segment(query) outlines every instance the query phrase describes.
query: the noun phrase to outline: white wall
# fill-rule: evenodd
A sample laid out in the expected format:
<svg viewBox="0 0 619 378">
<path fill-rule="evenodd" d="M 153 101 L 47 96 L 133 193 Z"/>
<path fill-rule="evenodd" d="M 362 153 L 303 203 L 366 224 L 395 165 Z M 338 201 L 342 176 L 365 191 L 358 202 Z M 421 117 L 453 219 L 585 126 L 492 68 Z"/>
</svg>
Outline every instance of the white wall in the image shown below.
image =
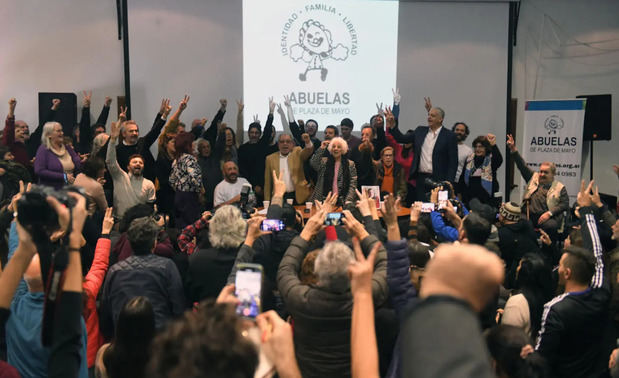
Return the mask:
<svg viewBox="0 0 619 378">
<path fill-rule="evenodd" d="M 444 126 L 451 128 L 455 122 L 463 121 L 469 125 L 471 133 L 465 143 L 469 145 L 476 136 L 494 133 L 499 141 L 505 140 L 507 76 L 507 42 L 509 5 L 505 3 L 400 3 L 398 63 L 398 83 L 402 97 L 400 124 L 404 130 L 427 124 L 423 97 L 430 96 L 434 106 L 442 107 L 446 114 Z M 504 166 L 497 172 L 501 190 L 504 191 Z M 500 152 L 505 154 L 505 145 L 499 144 Z"/>
<path fill-rule="evenodd" d="M 398 58 L 398 83 L 402 96 L 401 124 L 404 129 L 427 123 L 422 98 L 430 95 L 435 105 L 444 107 L 447 115 L 444 124 L 450 127 L 455 121 L 465 121 L 471 126 L 472 134 L 468 144 L 477 135 L 493 132 L 500 141 L 505 138 L 505 119 L 507 64 L 507 27 L 508 3 L 400 3 Z M 186 122 L 205 116 L 210 119 L 214 115 L 219 97 L 227 97 L 230 105 L 226 121 L 234 123 L 234 99 L 242 97 L 242 25 L 240 0 L 221 2 L 193 0 L 182 1 L 182 6 L 172 0 L 132 0 L 129 4 L 133 117 L 140 125 L 150 124 L 162 96 L 172 96 L 174 106 L 186 91 L 191 95 L 190 104 L 183 117 Z M 269 57 L 257 55 L 251 59 L 258 65 L 269 65 Z M 356 126 L 367 122 L 376 109 L 370 108 L 363 119 L 354 119 Z M 390 105 L 393 100 L 390 96 L 375 100 Z M 267 108 L 265 98 L 265 109 L 259 116 L 264 119 Z M 381 77 L 380 67 L 376 67 L 376 76 Z M 501 183 L 504 176 L 502 168 L 499 174 Z"/>
<path fill-rule="evenodd" d="M 407 3 L 400 3 L 398 59 L 398 83 L 402 96 L 401 122 L 404 129 L 425 123 L 423 96 L 431 96 L 435 105 L 443 107 L 447 114 L 445 125 L 450 126 L 459 119 L 467 122 L 473 130 L 468 142 L 476 135 L 494 132 L 500 141 L 504 138 L 505 120 L 507 3 Z M 129 4 L 129 26 L 131 53 L 132 115 L 145 131 L 149 126 L 163 96 L 171 97 L 175 107 L 186 90 L 192 97 L 189 106 L 183 117 L 186 122 L 202 117 L 213 118 L 220 97 L 228 97 L 231 114 L 235 111 L 234 99 L 242 97 L 242 37 L 241 0 L 215 1 L 131 0 Z M 94 91 L 93 113 L 97 112 L 104 95 L 123 95 L 122 42 L 117 40 L 116 11 L 114 1 L 83 2 L 60 0 L 52 3 L 28 0 L 4 5 L 0 20 L 6 27 L 0 38 L 6 48 L 0 52 L 1 78 L 0 99 L 15 96 L 19 101 L 17 115 L 36 125 L 36 93 L 40 91 L 70 91 L 78 93 L 86 88 Z M 255 64 L 268 64 L 268 56 L 255 56 Z M 366 122 L 375 109 L 368 109 L 367 119 L 354 120 L 357 125 Z M 388 105 L 393 100 L 389 97 L 376 99 Z M 229 114 L 226 121 L 234 122 Z M 379 66 L 375 75 L 381 75 Z"/>
<path fill-rule="evenodd" d="M 225 120 L 234 128 L 236 111 L 235 99 L 242 98 L 242 15 L 241 0 L 214 1 L 192 0 L 130 0 L 129 5 L 129 32 L 131 75 L 132 116 L 143 130 L 151 125 L 163 97 L 169 97 L 175 109 L 185 93 L 191 96 L 188 108 L 183 115 L 183 121 L 190 124 L 193 119 L 206 117 L 211 120 L 219 107 L 219 98 L 228 98 L 228 112 Z M 256 56 L 256 64 L 265 64 L 266 57 Z M 265 113 L 268 113 L 268 103 L 265 101 Z M 261 114 L 263 121 L 267 114 Z"/>
<path fill-rule="evenodd" d="M 513 97 L 518 99 L 517 126 L 518 146 L 522 146 L 524 102 L 530 99 L 547 99 L 572 98 L 578 95 L 591 94 L 612 94 L 612 133 L 613 141 L 594 141 L 594 178 L 598 184 L 601 192 L 617 195 L 617 178 L 612 169 L 612 164 L 619 164 L 619 154 L 617 150 L 619 103 L 619 2 L 612 0 L 594 0 L 590 1 L 568 0 L 522 0 L 517 37 L 518 45 L 514 48 Z M 583 170 L 583 178 L 588 180 L 590 167 L 588 143 L 583 148 L 584 159 Z M 520 198 L 519 190 L 515 190 L 516 198 Z M 578 42 L 592 43 L 587 47 Z"/>
<path fill-rule="evenodd" d="M 93 90 L 93 119 L 97 116 L 106 95 L 114 98 L 119 95 L 124 95 L 123 76 L 122 42 L 117 39 L 116 5 L 114 1 L 84 1 L 58 0 L 50 1 L 22 0 L 20 1 L 2 1 L 0 15 L 0 24 L 2 28 L 0 36 L 0 114 L 3 120 L 8 109 L 7 100 L 12 97 L 17 98 L 16 118 L 25 120 L 33 129 L 38 123 L 38 92 L 71 92 L 78 93 L 78 107 L 81 107 L 81 90 Z"/>
</svg>

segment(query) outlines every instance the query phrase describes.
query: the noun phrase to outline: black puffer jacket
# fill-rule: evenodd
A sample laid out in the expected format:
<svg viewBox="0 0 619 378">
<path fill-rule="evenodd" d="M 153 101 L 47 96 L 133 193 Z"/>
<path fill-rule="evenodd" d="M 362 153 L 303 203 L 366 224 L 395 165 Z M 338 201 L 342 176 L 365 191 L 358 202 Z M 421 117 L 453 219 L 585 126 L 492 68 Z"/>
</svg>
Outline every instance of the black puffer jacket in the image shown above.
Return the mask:
<svg viewBox="0 0 619 378">
<path fill-rule="evenodd" d="M 526 253 L 541 253 L 537 241 L 537 236 L 530 221 L 522 219 L 516 223 L 510 224 L 506 224 L 498 228 L 499 244 L 502 259 L 506 262 L 506 272 L 505 287 L 510 288 L 514 288 L 515 272 L 520 260 Z"/>
</svg>

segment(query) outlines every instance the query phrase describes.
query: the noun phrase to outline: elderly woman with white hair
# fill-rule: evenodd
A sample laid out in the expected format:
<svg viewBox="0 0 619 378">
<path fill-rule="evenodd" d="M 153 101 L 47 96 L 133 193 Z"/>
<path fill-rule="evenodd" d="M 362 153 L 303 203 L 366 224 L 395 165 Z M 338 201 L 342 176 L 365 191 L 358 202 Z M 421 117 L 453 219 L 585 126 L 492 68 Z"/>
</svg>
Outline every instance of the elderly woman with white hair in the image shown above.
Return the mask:
<svg viewBox="0 0 619 378">
<path fill-rule="evenodd" d="M 41 139 L 41 144 L 37 151 L 34 166 L 35 175 L 39 178 L 39 184 L 44 185 L 51 186 L 58 189 L 67 184 L 73 184 L 76 174 L 80 169 L 80 158 L 74 150 L 69 146 L 65 146 L 62 125 L 57 122 L 47 122 L 43 127 Z"/>
<path fill-rule="evenodd" d="M 190 241 L 195 237 L 197 241 L 197 246 L 189 246 L 186 252 L 191 253 L 185 283 L 187 297 L 193 303 L 208 298 L 216 298 L 226 283 L 228 275 L 231 271 L 239 249 L 244 241 L 247 225 L 238 208 L 230 205 L 226 205 L 219 208 L 209 221 L 210 212 L 205 212 L 200 219 L 185 228 L 179 237 L 179 245 L 184 241 Z M 208 241 L 205 233 L 208 226 Z M 188 247 L 186 242 L 183 246 Z"/>
<path fill-rule="evenodd" d="M 310 165 L 318 174 L 316 186 L 311 198 L 312 201 L 316 200 L 323 201 L 330 192 L 337 195 L 337 204 L 342 205 L 355 200 L 357 185 L 357 171 L 354 162 L 346 157 L 348 150 L 348 144 L 342 137 L 336 137 L 328 141 L 323 141 L 319 150 L 315 152 L 310 161 Z M 329 150 L 327 155 L 324 150 Z"/>
</svg>

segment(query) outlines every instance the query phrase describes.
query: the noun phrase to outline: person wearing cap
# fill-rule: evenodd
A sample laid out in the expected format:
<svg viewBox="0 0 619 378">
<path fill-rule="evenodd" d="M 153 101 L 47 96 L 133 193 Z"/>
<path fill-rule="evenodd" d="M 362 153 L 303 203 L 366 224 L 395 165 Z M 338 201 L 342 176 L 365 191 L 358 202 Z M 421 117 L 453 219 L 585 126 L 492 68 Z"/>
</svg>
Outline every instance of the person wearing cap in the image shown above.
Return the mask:
<svg viewBox="0 0 619 378">
<path fill-rule="evenodd" d="M 501 251 L 501 255 L 506 265 L 506 280 L 505 284 L 508 288 L 513 286 L 513 281 L 515 277 L 516 268 L 521 258 L 527 253 L 539 253 L 540 251 L 537 242 L 537 236 L 530 221 L 521 217 L 521 209 L 520 205 L 514 202 L 508 202 L 502 204 L 499 210 L 498 244 Z"/>
<path fill-rule="evenodd" d="M 555 179 L 556 173 L 556 165 L 551 162 L 544 162 L 540 163 L 538 172 L 531 170 L 518 152 L 512 135 L 507 134 L 507 145 L 516 164 L 522 176 L 527 182 L 527 184 L 523 198 L 523 204 L 526 204 L 526 213 L 534 226 L 539 227 L 549 234 L 552 240 L 556 240 L 557 233 L 562 231 L 565 219 L 564 214 L 569 208 L 569 198 L 566 188 L 563 183 Z"/>
<path fill-rule="evenodd" d="M 361 144 L 361 139 L 353 135 L 352 133 L 354 126 L 354 124 L 352 120 L 348 118 L 344 118 L 340 123 L 341 136 L 348 144 L 350 150 L 353 150 Z"/>
</svg>

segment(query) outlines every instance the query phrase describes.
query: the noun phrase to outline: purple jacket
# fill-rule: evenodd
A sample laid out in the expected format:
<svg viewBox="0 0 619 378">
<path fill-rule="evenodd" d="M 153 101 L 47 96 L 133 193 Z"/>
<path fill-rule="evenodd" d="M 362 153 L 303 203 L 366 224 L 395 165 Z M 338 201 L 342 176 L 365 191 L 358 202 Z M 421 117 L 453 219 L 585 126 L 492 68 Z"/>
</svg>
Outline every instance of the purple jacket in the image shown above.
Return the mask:
<svg viewBox="0 0 619 378">
<path fill-rule="evenodd" d="M 38 147 L 34 164 L 34 171 L 39 180 L 39 184 L 44 185 L 51 186 L 58 189 L 65 185 L 64 172 L 59 158 L 43 144 Z M 75 166 L 74 171 L 74 177 L 79 171 L 81 166 L 80 162 L 80 158 L 71 147 L 66 146 Z"/>
</svg>

